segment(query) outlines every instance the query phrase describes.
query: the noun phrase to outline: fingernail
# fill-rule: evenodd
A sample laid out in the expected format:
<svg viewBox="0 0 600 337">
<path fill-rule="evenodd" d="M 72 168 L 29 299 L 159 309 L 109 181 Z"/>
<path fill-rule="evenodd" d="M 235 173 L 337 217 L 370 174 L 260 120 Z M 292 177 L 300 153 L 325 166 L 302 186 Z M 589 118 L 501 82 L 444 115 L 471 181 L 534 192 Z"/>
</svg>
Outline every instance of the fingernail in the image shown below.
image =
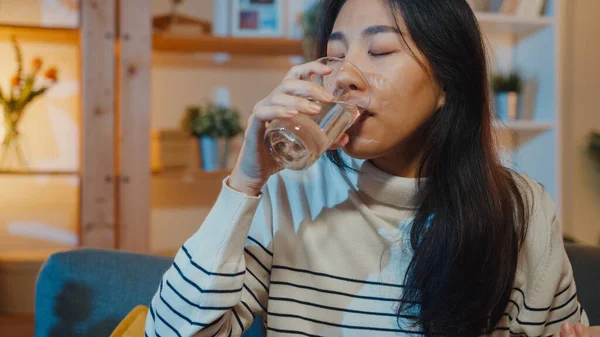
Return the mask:
<svg viewBox="0 0 600 337">
<path fill-rule="evenodd" d="M 320 112 L 321 109 L 321 105 L 320 105 L 316 103 L 310 103 L 310 105 L 309 106 L 311 111 L 316 112 Z"/>
<path fill-rule="evenodd" d="M 330 101 L 334 100 L 335 97 L 333 96 L 334 95 L 328 92 L 324 92 L 326 93 L 324 95 L 326 100 Z"/>
<path fill-rule="evenodd" d="M 577 334 L 581 336 L 582 335 L 584 335 L 584 329 L 582 325 L 580 324 L 576 324 L 575 326 L 575 330 Z"/>
<path fill-rule="evenodd" d="M 288 110 L 287 112 L 286 110 L 286 115 L 290 116 L 294 116 L 298 114 L 298 111 L 294 110 Z"/>
<path fill-rule="evenodd" d="M 561 327 L 561 333 L 565 336 L 570 336 L 572 333 L 573 332 L 571 324 L 567 322 L 568 323 L 564 323 Z"/>
</svg>

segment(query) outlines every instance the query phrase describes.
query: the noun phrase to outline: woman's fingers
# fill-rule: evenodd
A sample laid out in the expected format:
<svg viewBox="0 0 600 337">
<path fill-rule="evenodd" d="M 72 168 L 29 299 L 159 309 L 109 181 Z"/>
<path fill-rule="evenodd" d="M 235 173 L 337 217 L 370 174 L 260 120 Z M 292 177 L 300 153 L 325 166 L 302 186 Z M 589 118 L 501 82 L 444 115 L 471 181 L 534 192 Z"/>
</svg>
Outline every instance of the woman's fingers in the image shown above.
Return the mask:
<svg viewBox="0 0 600 337">
<path fill-rule="evenodd" d="M 313 115 L 318 114 L 321 110 L 321 106 L 319 103 L 311 101 L 305 98 L 290 95 L 282 93 L 276 93 L 271 96 L 270 103 L 275 106 L 282 106 L 304 113 Z"/>
<path fill-rule="evenodd" d="M 578 337 L 590 337 L 589 329 L 585 326 L 580 323 L 576 323 L 574 327 L 575 335 Z"/>
<path fill-rule="evenodd" d="M 561 336 L 564 337 L 574 337 L 574 332 L 572 324 L 568 322 L 564 322 L 566 323 L 561 324 Z"/>
<path fill-rule="evenodd" d="M 298 110 L 284 106 L 268 105 L 257 105 L 253 112 L 254 116 L 252 117 L 256 120 L 263 122 L 270 121 L 274 119 L 283 118 L 292 118 L 298 114 Z"/>
<path fill-rule="evenodd" d="M 284 79 L 303 79 L 313 74 L 324 75 L 331 73 L 333 69 L 320 62 L 314 61 L 292 67 L 287 74 Z"/>
<path fill-rule="evenodd" d="M 327 92 L 322 86 L 316 83 L 308 81 L 296 79 L 287 79 L 282 82 L 279 88 L 281 92 L 291 95 L 304 97 L 313 99 L 321 102 L 326 103 L 333 101 L 334 97 L 331 93 Z"/>
</svg>

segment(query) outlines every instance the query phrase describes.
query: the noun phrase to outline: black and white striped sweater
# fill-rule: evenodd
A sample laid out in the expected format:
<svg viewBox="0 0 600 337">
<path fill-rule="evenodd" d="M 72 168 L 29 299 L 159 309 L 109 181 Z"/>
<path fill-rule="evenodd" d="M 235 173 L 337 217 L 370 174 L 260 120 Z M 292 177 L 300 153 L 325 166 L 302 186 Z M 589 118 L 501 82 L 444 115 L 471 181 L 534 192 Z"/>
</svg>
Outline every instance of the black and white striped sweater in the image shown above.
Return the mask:
<svg viewBox="0 0 600 337">
<path fill-rule="evenodd" d="M 416 189 L 415 180 L 390 176 L 366 162 L 347 158 L 362 172 L 341 172 L 325 159 L 321 159 L 306 172 L 284 171 L 272 177 L 260 197 L 250 197 L 230 189 L 225 180 L 218 200 L 198 231 L 188 239 L 176 255 L 173 265 L 165 274 L 153 299 L 146 323 L 146 335 L 187 337 L 240 336 L 252 323 L 255 316 L 265 317 L 268 336 L 385 336 L 420 335 L 418 329 L 404 329 L 399 326 L 395 308 L 403 290 L 402 279 L 411 255 L 408 235 L 414 208 L 411 201 Z M 570 264 L 565 253 L 553 202 L 541 186 L 528 179 L 534 191 L 534 206 L 530 228 L 520 259 L 513 293 L 505 314 L 493 336 L 547 336 L 559 331 L 560 325 L 564 321 L 588 323 L 585 313 L 578 302 Z"/>
</svg>

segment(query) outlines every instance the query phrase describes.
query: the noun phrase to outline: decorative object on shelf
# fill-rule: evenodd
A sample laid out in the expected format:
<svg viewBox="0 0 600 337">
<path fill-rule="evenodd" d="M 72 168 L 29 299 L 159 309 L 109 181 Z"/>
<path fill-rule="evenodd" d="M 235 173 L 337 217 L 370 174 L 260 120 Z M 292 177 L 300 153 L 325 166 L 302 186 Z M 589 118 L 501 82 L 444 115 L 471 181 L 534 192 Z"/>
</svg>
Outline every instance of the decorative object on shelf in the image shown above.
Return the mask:
<svg viewBox="0 0 600 337">
<path fill-rule="evenodd" d="M 170 0 L 171 5 L 171 9 L 170 13 L 173 25 L 174 24 L 176 24 L 178 20 L 178 16 L 177 11 L 178 7 L 185 1 L 183 0 Z"/>
<path fill-rule="evenodd" d="M 41 58 L 37 57 L 32 60 L 30 73 L 24 73 L 21 49 L 15 37 L 11 39 L 16 56 L 17 68 L 16 73 L 12 76 L 9 89 L 5 91 L 0 88 L 0 103 L 3 111 L 4 131 L 4 137 L 2 141 L 0 152 L 0 169 L 8 170 L 24 170 L 27 166 L 27 162 L 21 146 L 19 135 L 19 124 L 23 118 L 27 105 L 44 94 L 49 88 L 57 82 L 58 73 L 56 67 L 50 67 L 44 72 L 41 80 L 39 80 L 39 75 L 42 69 L 43 62 Z"/>
<path fill-rule="evenodd" d="M 190 137 L 188 133 L 179 129 L 163 129 L 159 130 L 153 130 L 151 138 L 151 168 L 153 172 L 167 171 L 177 169 L 183 169 L 187 167 L 189 163 L 190 153 L 192 153 L 192 145 Z"/>
<path fill-rule="evenodd" d="M 471 7 L 474 12 L 484 12 L 489 10 L 489 1 L 491 0 L 467 0 L 467 1 Z"/>
<path fill-rule="evenodd" d="M 229 149 L 230 139 L 240 134 L 243 130 L 240 121 L 240 115 L 238 110 L 234 108 L 230 108 L 212 103 L 209 103 L 204 105 L 188 107 L 181 123 L 182 128 L 189 134 L 199 138 L 202 167 L 204 171 L 215 171 L 221 169 L 225 169 L 226 159 L 229 153 Z M 219 154 L 219 139 L 224 139 L 224 150 Z"/>
<path fill-rule="evenodd" d="M 230 1 L 218 0 L 213 0 L 213 12 L 212 21 L 213 31 L 213 35 L 218 36 L 228 36 L 230 29 Z"/>
<path fill-rule="evenodd" d="M 503 0 L 500 10 L 501 13 L 510 14 L 515 14 L 517 9 L 519 5 L 519 0 Z"/>
<path fill-rule="evenodd" d="M 321 7 L 319 2 L 315 2 L 314 4 L 306 9 L 302 16 L 303 40 L 302 39 L 303 45 L 304 55 L 305 61 L 315 60 L 316 56 L 316 39 L 318 23 L 318 20 L 320 16 Z"/>
<path fill-rule="evenodd" d="M 520 75 L 516 72 L 512 72 L 509 74 L 495 74 L 492 79 L 492 88 L 495 94 L 495 109 L 497 118 L 504 121 L 517 119 L 518 113 L 518 101 L 519 93 L 521 92 L 522 84 Z"/>
<path fill-rule="evenodd" d="M 211 34 L 212 26 L 210 22 L 179 14 L 177 8 L 184 0 L 171 0 L 171 9 L 170 13 L 156 16 L 154 16 L 152 20 L 153 30 L 158 33 L 164 34 L 183 35 Z"/>
<path fill-rule="evenodd" d="M 600 131 L 594 131 L 589 134 L 588 148 L 589 152 L 593 160 L 595 161 L 600 173 Z"/>
<path fill-rule="evenodd" d="M 232 0 L 232 18 L 231 35 L 235 36 L 252 37 L 283 37 L 282 16 L 282 9 L 281 0 Z"/>
<path fill-rule="evenodd" d="M 546 0 L 521 0 L 516 10 L 516 14 L 521 16 L 534 17 L 538 17 L 543 15 L 544 9 L 546 4 Z"/>
</svg>

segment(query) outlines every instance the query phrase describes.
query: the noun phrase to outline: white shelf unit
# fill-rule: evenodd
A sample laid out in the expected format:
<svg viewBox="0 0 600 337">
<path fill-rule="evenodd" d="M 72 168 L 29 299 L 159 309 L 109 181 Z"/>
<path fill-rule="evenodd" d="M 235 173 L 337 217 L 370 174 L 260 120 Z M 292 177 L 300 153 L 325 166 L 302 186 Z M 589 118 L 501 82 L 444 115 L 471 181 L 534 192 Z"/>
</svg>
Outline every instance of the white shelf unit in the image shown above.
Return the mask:
<svg viewBox="0 0 600 337">
<path fill-rule="evenodd" d="M 559 175 L 560 167 L 556 167 L 554 177 L 548 175 L 549 168 L 559 164 L 561 159 L 558 146 L 559 141 L 545 143 L 533 142 L 541 137 L 547 138 L 548 133 L 554 132 L 554 137 L 558 138 L 560 126 L 555 123 L 560 120 L 561 112 L 559 108 L 561 103 L 560 92 L 556 89 L 559 84 L 558 72 L 559 56 L 557 29 L 548 37 L 548 27 L 556 27 L 558 23 L 559 5 L 557 0 L 554 4 L 554 12 L 549 16 L 529 17 L 499 13 L 477 12 L 476 16 L 485 38 L 492 66 L 489 73 L 519 70 L 523 76 L 525 90 L 519 99 L 522 100 L 521 108 L 527 108 L 519 114 L 525 119 L 508 121 L 495 121 L 494 126 L 503 160 L 508 167 L 523 171 L 545 185 L 554 185 L 555 198 L 559 213 L 561 208 Z M 556 101 L 549 106 L 544 100 L 551 96 Z M 528 159 L 535 155 L 535 162 Z M 553 81 L 540 83 L 539 81 Z M 538 35 L 543 31 L 543 35 Z M 544 41 L 545 45 L 539 41 Z"/>
<path fill-rule="evenodd" d="M 551 17 L 526 17 L 509 14 L 480 12 L 476 13 L 481 29 L 490 37 L 507 36 L 513 38 L 517 41 L 525 38 L 532 34 L 537 32 L 542 29 L 553 24 L 555 20 Z"/>
<path fill-rule="evenodd" d="M 494 122 L 494 128 L 498 134 L 504 141 L 504 148 L 510 148 L 513 152 L 529 141 L 554 128 L 554 122 L 548 121 L 515 120 L 513 121 L 497 121 Z"/>
<path fill-rule="evenodd" d="M 517 120 L 512 121 L 495 121 L 494 125 L 495 129 L 504 130 L 515 132 L 537 132 L 541 133 L 549 130 L 554 127 L 554 122 L 548 121 Z"/>
</svg>

